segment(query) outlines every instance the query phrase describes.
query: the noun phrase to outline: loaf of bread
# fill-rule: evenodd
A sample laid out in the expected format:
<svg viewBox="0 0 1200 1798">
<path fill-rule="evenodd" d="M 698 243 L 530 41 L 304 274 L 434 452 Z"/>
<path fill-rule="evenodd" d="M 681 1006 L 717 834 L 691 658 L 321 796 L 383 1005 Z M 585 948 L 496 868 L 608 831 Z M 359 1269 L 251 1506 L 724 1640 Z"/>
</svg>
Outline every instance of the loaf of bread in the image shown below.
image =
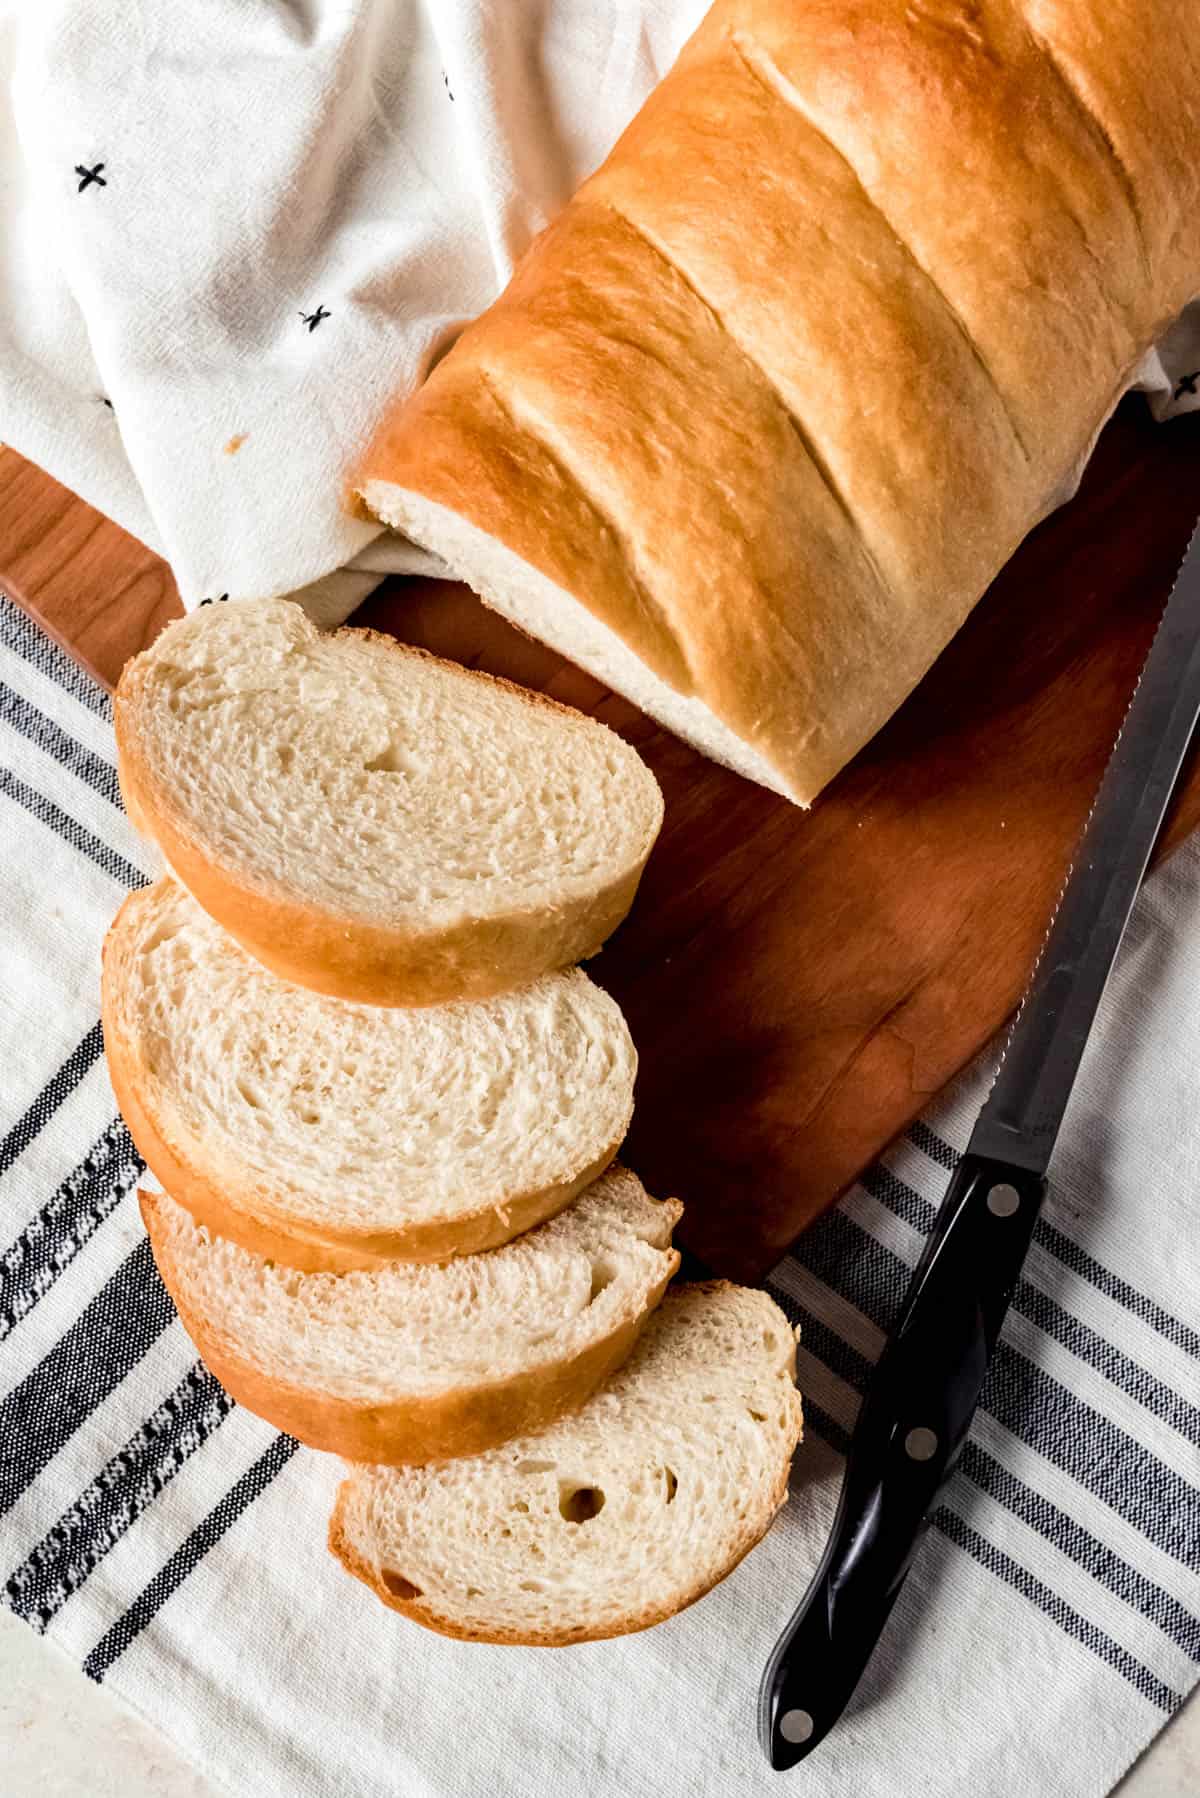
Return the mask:
<svg viewBox="0 0 1200 1798">
<path fill-rule="evenodd" d="M 121 790 L 133 821 L 157 840 L 171 868 L 203 907 L 264 964 L 285 978 L 336 996 L 377 1005 L 420 1005 L 500 993 L 595 953 L 627 912 L 662 818 L 662 794 L 636 752 L 602 724 L 538 695 L 358 629 L 321 634 L 294 602 L 266 600 L 220 603 L 172 624 L 122 674 L 114 704 Z"/>
<path fill-rule="evenodd" d="M 619 1006 L 578 968 L 546 976 L 511 994 L 414 1010 L 367 1007 L 282 982 L 242 950 L 174 881 L 166 879 L 127 898 L 106 940 L 101 987 L 106 1054 L 116 1096 L 141 1154 L 170 1194 L 218 1234 L 294 1269 L 338 1271 L 401 1259 L 434 1261 L 493 1247 L 551 1216 L 600 1174 L 617 1152 L 632 1115 L 636 1054 Z"/>
<path fill-rule="evenodd" d="M 238 1402 L 311 1446 L 357 1460 L 396 1464 L 475 1454 L 575 1410 L 627 1356 L 680 1261 L 669 1241 L 682 1206 L 651 1199 L 631 1172 L 613 1168 L 559 1216 L 502 1248 L 431 1268 L 399 1263 L 347 1274 L 299 1274 L 210 1233 L 165 1194 L 141 1193 L 141 1205 L 159 1271 L 202 1358 Z"/>
<path fill-rule="evenodd" d="M 794 1385 L 795 1337 L 777 1306 L 763 1293 L 716 1282 L 673 1288 L 653 1314 L 628 1362 L 575 1415 L 481 1455 L 421 1468 L 357 1467 L 339 1491 L 329 1541 L 342 1562 L 387 1604 L 440 1633 L 477 1641 L 556 1646 L 623 1634 L 656 1624 L 710 1590 L 760 1540 L 786 1496 L 790 1460 L 801 1431 L 801 1404 Z"/>
<path fill-rule="evenodd" d="M 608 160 L 528 253 L 501 299 L 462 337 L 419 393 L 384 420 L 355 483 L 368 511 L 435 551 L 493 605 L 717 758 L 799 802 L 809 802 L 910 692 L 1024 535 L 1065 496 L 1143 354 L 1200 288 L 1200 8 L 1185 0 L 719 0 Z"/>
</svg>

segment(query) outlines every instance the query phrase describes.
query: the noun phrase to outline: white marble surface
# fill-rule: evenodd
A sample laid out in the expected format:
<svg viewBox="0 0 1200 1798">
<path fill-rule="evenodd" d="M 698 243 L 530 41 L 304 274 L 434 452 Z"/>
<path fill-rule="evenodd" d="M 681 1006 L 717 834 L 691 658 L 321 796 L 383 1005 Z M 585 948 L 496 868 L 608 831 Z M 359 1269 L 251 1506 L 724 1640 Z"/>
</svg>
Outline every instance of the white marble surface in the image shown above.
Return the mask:
<svg viewBox="0 0 1200 1798">
<path fill-rule="evenodd" d="M 179 1756 L 168 1742 L 90 1681 L 52 1645 L 0 1608 L 0 1791 L 4 1798 L 148 1798 L 220 1798 L 220 1790 Z M 1119 1798 L 1196 1798 L 1200 1790 L 1200 1693 L 1196 1694 L 1119 1787 Z M 286 1798 L 283 1794 L 264 1794 L 264 1798 Z"/>
<path fill-rule="evenodd" d="M 0 1791 L 4 1798 L 107 1798 L 218 1798 L 218 1789 L 186 1763 L 163 1737 L 121 1706 L 54 1646 L 0 1607 Z"/>
<path fill-rule="evenodd" d="M 1117 1789 L 1120 1798 L 1195 1798 L 1200 1791 L 1200 1692 L 1194 1694 Z"/>
</svg>

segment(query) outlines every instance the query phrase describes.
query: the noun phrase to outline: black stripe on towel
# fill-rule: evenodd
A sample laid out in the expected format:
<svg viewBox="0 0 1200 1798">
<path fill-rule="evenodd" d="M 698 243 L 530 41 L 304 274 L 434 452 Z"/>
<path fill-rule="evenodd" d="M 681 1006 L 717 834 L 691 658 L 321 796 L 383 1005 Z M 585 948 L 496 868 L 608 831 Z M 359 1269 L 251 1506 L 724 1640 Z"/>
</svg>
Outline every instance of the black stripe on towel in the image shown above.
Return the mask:
<svg viewBox="0 0 1200 1798">
<path fill-rule="evenodd" d="M 827 1212 L 799 1239 L 789 1258 L 812 1273 L 834 1292 L 842 1295 L 880 1327 L 888 1329 L 900 1310 L 911 1279 L 911 1269 L 888 1251 L 840 1209 Z"/>
<path fill-rule="evenodd" d="M 256 1500 L 286 1464 L 299 1446 L 292 1437 L 280 1434 L 174 1553 L 131 1606 L 106 1633 L 83 1663 L 84 1672 L 97 1682 L 101 1679 L 243 1512 Z"/>
<path fill-rule="evenodd" d="M 995 1502 L 1000 1503 L 1121 1600 L 1150 1621 L 1194 1661 L 1200 1662 L 1200 1621 L 1159 1585 L 1145 1577 L 1048 1499 L 1024 1483 L 973 1440 L 968 1439 L 960 1464 L 961 1471 Z"/>
<path fill-rule="evenodd" d="M 1147 1700 L 1169 1714 L 1182 1698 L 1098 1627 L 1081 1616 L 1059 1596 L 1021 1565 L 988 1541 L 944 1504 L 931 1515 L 931 1524 L 955 1546 L 972 1556 L 983 1568 L 1013 1588 L 1050 1620 L 1130 1682 Z M 809 1397 L 804 1398 L 806 1423 L 842 1456 L 848 1452 L 849 1433 Z"/>
<path fill-rule="evenodd" d="M 136 1183 L 144 1167 L 122 1118 L 114 1118 L 84 1158 L 0 1258 L 0 1342 L 32 1310 L 75 1256 Z"/>
<path fill-rule="evenodd" d="M 804 1420 L 806 1429 L 811 1428 L 831 1447 L 844 1458 L 848 1453 L 850 1437 L 848 1432 L 837 1421 L 809 1396 L 805 1395 L 803 1399 Z"/>
<path fill-rule="evenodd" d="M 961 1158 L 960 1152 L 956 1150 L 935 1133 L 923 1120 L 917 1120 L 910 1127 L 908 1133 L 909 1139 L 923 1152 L 936 1163 L 949 1171 L 953 1171 Z"/>
<path fill-rule="evenodd" d="M 0 1141 L 0 1175 L 22 1154 L 104 1051 L 101 1027 L 98 1019 L 75 1047 L 25 1112 Z"/>
<path fill-rule="evenodd" d="M 1072 1315 L 1060 1302 L 1022 1276 L 1014 1291 L 1011 1307 L 1175 1430 L 1190 1443 L 1200 1440 L 1200 1410 L 1085 1323 Z M 930 1232 L 937 1208 L 887 1168 L 871 1167 L 859 1181 L 871 1195 L 922 1234 Z"/>
<path fill-rule="evenodd" d="M 1002 1339 L 998 1345 L 980 1403 L 983 1409 L 1134 1526 L 1157 1548 L 1188 1566 L 1194 1565 L 1196 1541 L 1200 1540 L 1200 1492 L 1132 1436 L 1091 1407 Z M 896 1314 L 911 1272 L 902 1260 L 842 1212 L 829 1212 L 801 1239 L 793 1258 L 879 1325 L 887 1329 Z"/>
<path fill-rule="evenodd" d="M 807 1351 L 861 1395 L 865 1390 L 874 1369 L 874 1362 L 855 1348 L 841 1335 L 813 1313 L 806 1304 L 772 1280 L 767 1281 L 772 1298 L 781 1306 L 792 1325 L 800 1328 L 800 1347 Z"/>
<path fill-rule="evenodd" d="M 1098 1290 L 1179 1348 L 1200 1360 L 1200 1332 L 1175 1317 L 1125 1279 L 1109 1270 L 1043 1215 L 1035 1227 L 1034 1240 L 1071 1270 L 1087 1280 Z M 939 1166 L 951 1170 L 957 1166 L 961 1154 L 919 1120 L 911 1126 L 908 1135 L 914 1145 Z"/>
<path fill-rule="evenodd" d="M 114 880 L 127 889 L 139 888 L 148 884 L 148 877 L 50 800 L 30 787 L 4 767 L 0 765 L 0 793 L 21 805 L 41 822 L 61 836 L 78 852 L 84 854 Z"/>
<path fill-rule="evenodd" d="M 999 1422 L 1124 1518 L 1157 1548 L 1190 1569 L 1195 1567 L 1196 1545 L 1200 1538 L 1200 1492 L 1157 1456 L 1002 1340 L 997 1348 L 981 1402 Z"/>
<path fill-rule="evenodd" d="M 172 1320 L 174 1311 L 154 1265 L 148 1238 L 143 1238 L 42 1361 L 0 1403 L 0 1517 L 8 1510 L 98 1405 L 119 1385 Z"/>
<path fill-rule="evenodd" d="M 214 1433 L 232 1408 L 232 1401 L 214 1378 L 198 1361 L 175 1389 L 110 1460 L 70 1508 L 56 1522 L 5 1585 L 11 1609 L 42 1631 L 186 1462 Z"/>
<path fill-rule="evenodd" d="M 960 1463 L 960 1472 L 995 1502 L 1002 1505 L 1114 1595 L 1151 1621 L 1194 1661 L 1200 1662 L 1200 1620 L 1158 1585 L 1141 1574 L 1055 1504 L 1019 1479 L 972 1439 L 967 1440 Z M 861 1397 L 873 1373 L 873 1363 L 848 1344 L 797 1299 L 773 1285 L 771 1291 L 793 1323 L 801 1325 L 801 1345 Z M 847 1432 L 834 1423 L 841 1440 L 836 1443 L 819 1420 L 814 1422 L 818 1432 L 846 1453 Z M 806 1417 L 812 1407 L 805 1398 Z"/>
<path fill-rule="evenodd" d="M 73 659 L 47 636 L 15 603 L 0 594 L 0 643 L 58 684 L 89 710 L 106 719 L 111 717 L 111 700 L 104 688 L 84 671 Z"/>
<path fill-rule="evenodd" d="M 1152 1704 L 1169 1714 L 1180 1704 L 1182 1695 L 1175 1692 L 1100 1629 L 1078 1614 L 1065 1600 L 1010 1557 L 990 1543 L 944 1504 L 933 1514 L 932 1522 L 949 1540 L 972 1555 L 985 1568 L 1006 1582 L 1059 1625 L 1062 1630 L 1124 1677 Z"/>
<path fill-rule="evenodd" d="M 119 811 L 122 807 L 114 765 L 76 741 L 58 724 L 5 684 L 0 681 L 0 718 L 74 775 L 84 781 Z"/>
</svg>

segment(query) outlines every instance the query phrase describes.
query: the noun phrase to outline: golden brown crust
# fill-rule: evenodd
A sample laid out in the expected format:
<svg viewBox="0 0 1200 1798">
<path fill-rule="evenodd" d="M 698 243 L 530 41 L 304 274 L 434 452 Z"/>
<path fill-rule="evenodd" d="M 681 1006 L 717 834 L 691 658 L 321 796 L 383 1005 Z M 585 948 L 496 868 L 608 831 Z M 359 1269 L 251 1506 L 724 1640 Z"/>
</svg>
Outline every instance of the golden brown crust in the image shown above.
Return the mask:
<svg viewBox="0 0 1200 1798">
<path fill-rule="evenodd" d="M 138 1198 L 159 1272 L 185 1327 L 206 1365 L 238 1403 L 311 1447 L 359 1461 L 396 1465 L 427 1462 L 480 1453 L 507 1440 L 541 1428 L 578 1407 L 626 1359 L 679 1264 L 679 1254 L 672 1250 L 667 1271 L 652 1291 L 643 1310 L 576 1355 L 557 1363 L 541 1364 L 487 1384 L 373 1405 L 283 1383 L 250 1361 L 227 1336 L 215 1332 L 189 1301 L 169 1249 L 156 1195 L 142 1190 Z"/>
<path fill-rule="evenodd" d="M 203 1163 L 201 1147 L 173 1136 L 168 1123 L 169 1111 L 160 1085 L 123 1018 L 127 944 L 123 923 L 125 914 L 145 902 L 145 893 L 133 893 L 125 900 L 104 941 L 101 988 L 102 1020 L 108 1070 L 119 1107 L 141 1156 L 170 1196 L 216 1234 L 258 1254 L 304 1272 L 342 1272 L 379 1266 L 392 1261 L 440 1262 L 502 1245 L 560 1212 L 612 1164 L 620 1144 L 618 1138 L 572 1180 L 529 1191 L 516 1191 L 487 1206 L 454 1218 L 417 1220 L 390 1231 L 336 1229 L 289 1215 L 283 1198 L 274 1209 L 267 1194 L 237 1188 L 227 1174 Z"/>
<path fill-rule="evenodd" d="M 391 927 L 328 912 L 279 890 L 269 890 L 213 859 L 188 827 L 170 785 L 159 784 L 145 763 L 136 714 L 141 684 L 154 646 L 126 664 L 113 699 L 119 782 L 125 808 L 138 829 L 156 841 L 169 867 L 202 907 L 264 965 L 284 979 L 342 999 L 384 1006 L 418 1006 L 495 996 L 594 955 L 630 911 L 650 849 L 601 888 L 547 907 L 530 907 L 440 928 Z M 501 687 L 531 706 L 579 720 L 581 714 L 545 695 L 481 671 L 464 669 L 371 630 L 334 632 L 376 642 L 394 655 L 418 657 L 450 667 L 461 677 Z"/>
<path fill-rule="evenodd" d="M 463 517 L 572 595 L 676 692 L 693 695 L 776 771 L 795 798 L 809 799 L 907 695 L 1025 533 L 1061 498 L 1141 355 L 1200 286 L 1200 30 L 1185 0 L 1120 0 L 1113 32 L 1088 0 L 984 0 L 972 7 L 914 7 L 899 0 L 720 0 L 602 168 L 526 254 L 505 294 L 461 338 L 419 393 L 384 418 L 357 480 L 408 491 Z M 1168 76 L 1159 68 L 1172 33 L 1185 41 Z"/>
<path fill-rule="evenodd" d="M 388 1584 L 389 1569 L 375 1567 L 363 1559 L 346 1532 L 345 1517 L 354 1483 L 353 1474 L 339 1486 L 330 1520 L 327 1546 L 347 1572 L 362 1582 L 387 1606 L 434 1632 L 458 1640 L 513 1646 L 563 1647 L 636 1633 L 664 1621 L 698 1601 L 731 1573 L 764 1536 L 787 1498 L 791 1456 L 803 1437 L 802 1409 L 796 1394 L 796 1435 L 763 1511 L 741 1534 L 726 1564 L 713 1577 L 700 1579 L 669 1604 L 646 1606 L 609 1627 L 576 1627 L 544 1632 L 501 1629 L 470 1629 L 450 1620 L 419 1600 L 400 1595 L 399 1584 Z M 690 1283 L 694 1290 L 720 1291 L 733 1283 L 721 1280 Z M 794 1378 L 794 1348 L 791 1367 Z"/>
<path fill-rule="evenodd" d="M 784 769 L 796 758 L 825 764 L 819 697 L 834 678 L 841 645 L 796 634 L 788 617 L 793 607 L 816 606 L 819 590 L 835 584 L 848 636 L 884 635 L 901 661 L 907 653 L 876 572 L 858 536 L 768 385 L 729 357 L 727 338 L 689 287 L 625 221 L 583 195 L 530 250 L 504 297 L 441 365 L 393 436 L 385 429 L 364 474 L 416 491 L 473 519 L 475 492 L 464 483 L 466 438 L 475 436 L 475 466 L 486 456 L 497 473 L 486 477 L 487 504 L 506 447 L 515 433 L 552 446 L 554 463 L 569 475 L 605 528 L 586 539 L 592 570 L 577 598 L 619 634 L 662 680 L 679 687 L 678 663 L 687 669 L 687 686 L 752 747 Z M 555 513 L 557 489 L 543 485 L 543 465 L 525 456 L 511 510 L 522 522 L 508 546 L 555 579 L 562 570 L 546 564 L 563 540 Z M 476 391 L 481 381 L 501 398 L 513 422 L 506 435 L 478 436 Z M 430 480 L 425 447 L 433 430 L 444 447 Z M 630 604 L 625 566 L 637 568 L 639 602 Z M 853 728 L 858 699 L 850 695 L 838 728 Z"/>
<path fill-rule="evenodd" d="M 1200 37 L 1194 0 L 1152 0 L 1152 12 L 1146 13 L 1147 0 L 1108 0 L 1099 8 L 1089 0 L 1023 0 L 1021 11 L 1031 36 L 1055 65 L 1061 84 L 1095 122 L 1098 154 L 1108 158 L 1136 204 L 1137 218 L 1152 285 L 1169 296 L 1195 279 L 1195 224 L 1200 205 L 1200 159 L 1196 155 L 1197 129 L 1194 99 L 1200 90 Z"/>
</svg>

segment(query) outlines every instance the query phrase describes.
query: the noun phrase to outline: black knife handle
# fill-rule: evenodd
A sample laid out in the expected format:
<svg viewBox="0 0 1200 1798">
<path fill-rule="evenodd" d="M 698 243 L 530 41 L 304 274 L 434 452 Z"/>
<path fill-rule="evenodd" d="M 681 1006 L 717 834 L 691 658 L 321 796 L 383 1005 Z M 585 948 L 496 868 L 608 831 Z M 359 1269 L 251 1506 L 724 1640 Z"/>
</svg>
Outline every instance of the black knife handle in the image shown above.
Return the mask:
<svg viewBox="0 0 1200 1798">
<path fill-rule="evenodd" d="M 809 1754 L 836 1723 L 869 1660 L 911 1563 L 923 1531 L 966 1440 L 991 1356 L 1022 1267 L 1045 1192 L 1044 1178 L 1012 1165 L 967 1154 L 956 1170 L 864 1400 L 849 1448 L 843 1488 L 829 1544 L 808 1591 L 773 1651 L 762 1681 L 759 1702 L 759 1737 L 773 1768 L 787 1769 Z"/>
</svg>

